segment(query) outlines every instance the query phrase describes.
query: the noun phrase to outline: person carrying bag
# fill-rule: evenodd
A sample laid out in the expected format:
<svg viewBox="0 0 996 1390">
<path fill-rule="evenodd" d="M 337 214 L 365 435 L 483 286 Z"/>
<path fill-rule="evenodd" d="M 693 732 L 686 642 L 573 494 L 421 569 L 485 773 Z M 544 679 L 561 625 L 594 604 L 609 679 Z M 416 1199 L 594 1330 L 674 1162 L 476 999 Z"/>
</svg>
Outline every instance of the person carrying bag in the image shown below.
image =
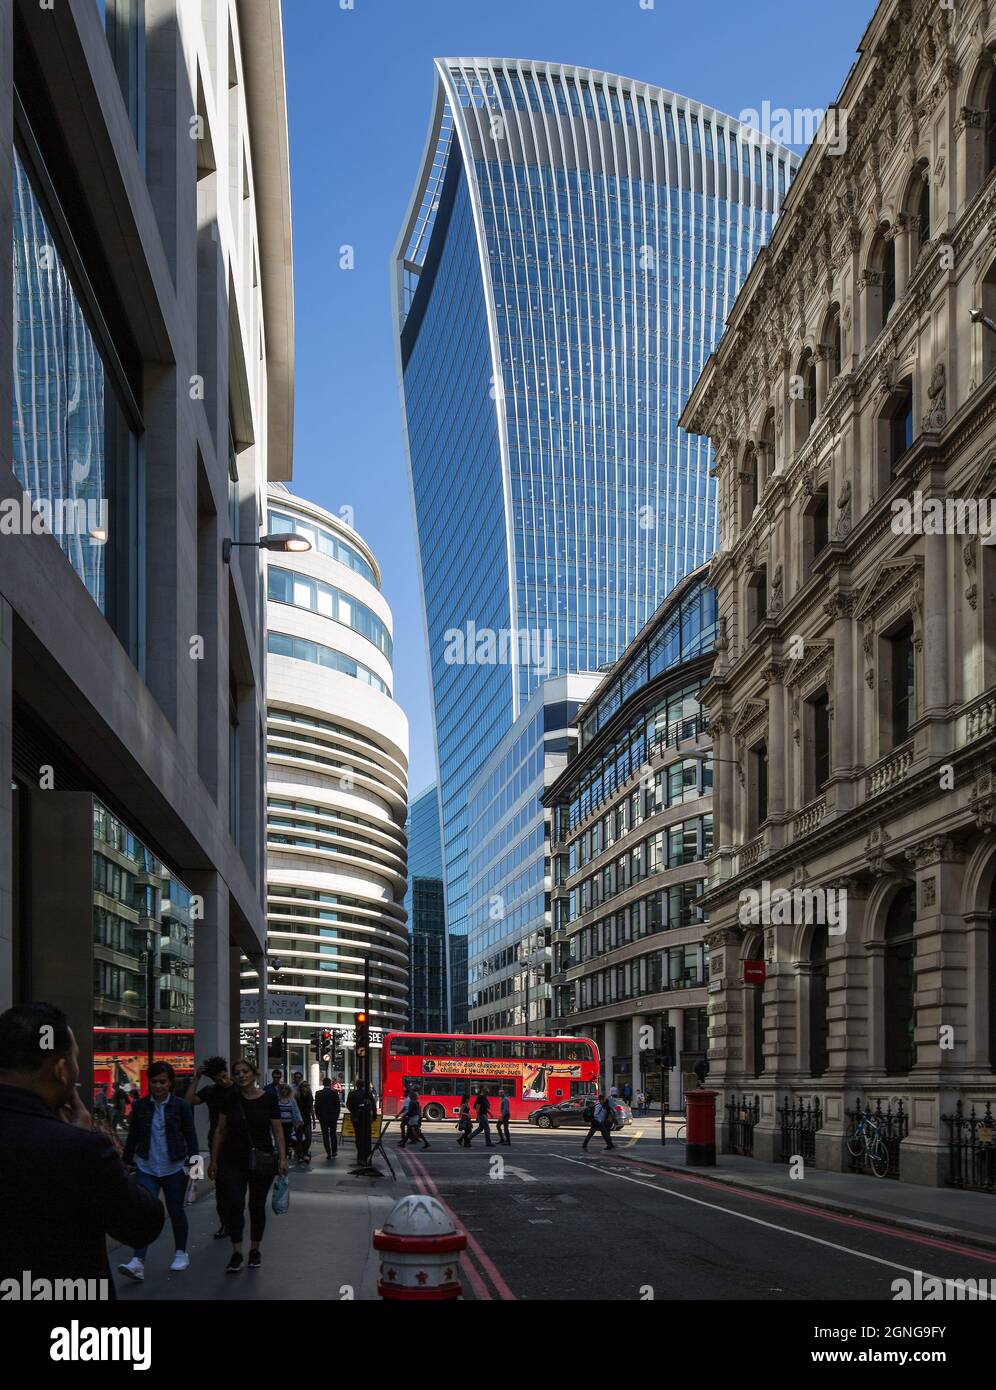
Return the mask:
<svg viewBox="0 0 996 1390">
<path fill-rule="evenodd" d="M 275 1177 L 287 1177 L 287 1158 L 284 1134 L 277 1097 L 259 1088 L 257 1067 L 246 1059 L 240 1059 L 233 1067 L 233 1088 L 217 1124 L 208 1175 L 217 1181 L 225 1228 L 232 1242 L 232 1254 L 226 1272 L 236 1273 L 243 1268 L 242 1244 L 246 1199 L 248 1194 L 251 1245 L 248 1268 L 260 1268 L 261 1262 L 260 1245 L 265 1225 L 266 1199 Z"/>
</svg>

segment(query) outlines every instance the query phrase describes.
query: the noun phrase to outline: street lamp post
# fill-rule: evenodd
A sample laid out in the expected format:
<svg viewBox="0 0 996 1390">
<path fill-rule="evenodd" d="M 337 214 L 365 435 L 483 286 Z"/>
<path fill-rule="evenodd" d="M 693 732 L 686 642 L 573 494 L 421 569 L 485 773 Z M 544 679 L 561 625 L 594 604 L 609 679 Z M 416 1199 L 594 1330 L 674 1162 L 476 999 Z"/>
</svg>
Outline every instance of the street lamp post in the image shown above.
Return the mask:
<svg viewBox="0 0 996 1390">
<path fill-rule="evenodd" d="M 991 332 L 996 334 L 996 324 L 990 317 L 985 314 L 983 309 L 978 307 L 973 307 L 970 311 L 970 318 L 973 323 L 980 323 Z"/>
<path fill-rule="evenodd" d="M 265 534 L 254 541 L 237 541 L 230 538 L 224 538 L 222 544 L 222 557 L 225 564 L 230 563 L 232 549 L 237 547 L 254 548 L 285 553 L 310 551 L 312 547 L 311 543 L 306 537 L 293 533 Z"/>
</svg>

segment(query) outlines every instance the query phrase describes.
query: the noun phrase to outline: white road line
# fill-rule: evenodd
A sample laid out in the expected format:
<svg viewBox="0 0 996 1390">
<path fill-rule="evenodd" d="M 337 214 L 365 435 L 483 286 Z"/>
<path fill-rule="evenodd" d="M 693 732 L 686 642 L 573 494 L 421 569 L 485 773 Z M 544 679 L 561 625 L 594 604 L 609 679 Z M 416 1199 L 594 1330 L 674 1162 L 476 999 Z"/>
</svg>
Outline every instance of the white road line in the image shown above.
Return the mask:
<svg viewBox="0 0 996 1390">
<path fill-rule="evenodd" d="M 909 1274 L 917 1274 L 917 1270 L 912 1267 L 852 1249 L 848 1247 L 721 1206 L 717 1203 L 711 1202 L 621 1173 L 557 1153 L 549 1151 L 548 1155 L 624 1181 L 630 1182 L 731 1216 L 785 1234 Z M 939 1276 L 929 1276 L 923 1271 L 919 1271 L 924 1278 L 942 1278 Z"/>
</svg>

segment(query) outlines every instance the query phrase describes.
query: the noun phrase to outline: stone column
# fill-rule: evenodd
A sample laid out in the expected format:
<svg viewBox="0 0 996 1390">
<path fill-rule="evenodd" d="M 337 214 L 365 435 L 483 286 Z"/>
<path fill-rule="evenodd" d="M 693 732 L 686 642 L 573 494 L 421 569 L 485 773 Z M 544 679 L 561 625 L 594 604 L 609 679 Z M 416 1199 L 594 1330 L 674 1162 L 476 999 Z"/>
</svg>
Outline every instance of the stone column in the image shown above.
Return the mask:
<svg viewBox="0 0 996 1390">
<path fill-rule="evenodd" d="M 914 1098 L 908 1137 L 901 1149 L 900 1180 L 942 1186 L 946 1178 L 947 1136 L 940 1119 L 946 1090 L 953 1101 L 953 1090 L 968 1066 L 968 958 L 964 919 L 958 911 L 964 870 L 962 853 L 946 836 L 924 840 L 906 853 L 916 872 L 916 954 L 914 962 L 915 1056 L 911 1077 L 934 1080 L 937 1092 Z"/>
<path fill-rule="evenodd" d="M 715 746 L 718 735 L 718 746 L 713 768 L 713 800 L 716 811 L 715 843 L 714 848 L 717 853 L 728 855 L 732 852 L 734 824 L 734 787 L 736 775 L 730 720 L 726 715 L 712 721 L 711 730 Z"/>
<path fill-rule="evenodd" d="M 992 938 L 990 934 L 991 917 L 988 911 L 976 911 L 964 914 L 964 929 L 969 986 L 966 1005 L 966 1018 L 965 1063 L 972 1071 L 985 1072 L 991 1070 L 990 1058 L 994 1050 L 994 1040 L 991 1036 L 990 989 L 990 952 L 992 948 Z"/>
<path fill-rule="evenodd" d="M 630 1021 L 631 1037 L 631 1084 L 635 1095 L 636 1091 L 642 1087 L 643 1074 L 640 1063 L 641 1059 L 640 1039 L 641 1027 L 646 1020 L 643 1015 L 637 1014 L 632 1016 Z"/>
<path fill-rule="evenodd" d="M 201 900 L 193 916 L 194 956 L 195 1052 L 198 1059 L 219 1054 L 228 1057 L 232 1034 L 230 972 L 229 899 L 227 884 L 216 871 L 186 873 L 188 888 Z"/>
<path fill-rule="evenodd" d="M 831 707 L 831 786 L 826 800 L 839 812 L 850 809 L 854 801 L 853 771 L 856 765 L 855 734 L 857 719 L 856 704 L 865 688 L 862 678 L 862 665 L 859 660 L 854 617 L 854 596 L 837 591 L 824 607 L 833 620 L 833 675 L 830 693 Z"/>
<path fill-rule="evenodd" d="M 603 1041 L 603 1065 L 602 1069 L 604 1083 L 607 1091 L 614 1083 L 613 1068 L 613 1061 L 617 1048 L 617 1029 L 615 1021 L 607 1020 L 604 1024 Z"/>
<path fill-rule="evenodd" d="M 897 304 L 905 292 L 910 273 L 911 261 L 910 234 L 909 219 L 905 214 L 899 213 L 892 227 L 885 232 L 885 239 L 894 241 L 895 249 L 895 291 Z"/>
<path fill-rule="evenodd" d="M 816 1136 L 816 1167 L 830 1171 L 845 1171 L 849 1160 L 843 1144 L 848 1124 L 846 1109 L 855 1104 L 861 1080 L 871 1068 L 870 1037 L 870 954 L 865 945 L 868 887 L 865 879 L 841 878 L 823 885 L 836 893 L 840 921 L 828 931 L 827 972 L 828 1065 L 825 1074 L 813 1086 L 822 1096 L 823 1126 Z"/>
<path fill-rule="evenodd" d="M 14 1004 L 14 957 L 13 880 L 12 751 L 12 732 L 13 614 L 9 604 L 0 597 L 0 1012 Z"/>
<path fill-rule="evenodd" d="M 977 190 L 984 177 L 985 143 L 985 112 L 968 107 L 962 107 L 958 113 L 953 129 L 955 149 L 951 167 L 955 177 L 954 207 L 963 208 Z"/>
<path fill-rule="evenodd" d="M 768 685 L 768 721 L 767 744 L 768 768 L 768 792 L 769 846 L 773 850 L 781 847 L 784 835 L 784 821 L 786 814 L 786 728 L 784 670 L 783 664 L 775 662 L 769 665 L 763 673 Z"/>
<path fill-rule="evenodd" d="M 921 657 L 923 676 L 923 696 L 922 713 L 931 721 L 927 731 L 928 750 L 933 756 L 946 752 L 950 746 L 949 726 L 946 715 L 949 700 L 948 661 L 949 618 L 947 561 L 948 543 L 945 535 L 925 535 L 923 539 L 924 559 L 922 606 L 922 638 Z"/>
<path fill-rule="evenodd" d="M 817 346 L 814 353 L 816 386 L 816 395 L 817 413 L 822 412 L 826 401 L 829 389 L 829 349 L 822 344 Z"/>
</svg>

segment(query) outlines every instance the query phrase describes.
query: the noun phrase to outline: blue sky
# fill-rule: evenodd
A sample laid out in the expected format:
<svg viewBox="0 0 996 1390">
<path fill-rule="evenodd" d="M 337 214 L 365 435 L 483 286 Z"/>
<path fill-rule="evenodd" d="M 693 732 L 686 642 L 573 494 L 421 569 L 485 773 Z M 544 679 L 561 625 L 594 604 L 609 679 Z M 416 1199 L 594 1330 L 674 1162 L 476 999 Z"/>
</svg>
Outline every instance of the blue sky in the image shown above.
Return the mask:
<svg viewBox="0 0 996 1390">
<path fill-rule="evenodd" d="M 337 0 L 284 0 L 296 291 L 296 422 L 293 490 L 331 509 L 352 508 L 355 527 L 374 549 L 383 570 L 384 592 L 394 614 L 394 693 L 411 721 L 411 794 L 419 793 L 435 776 L 428 678 L 394 360 L 388 266 L 422 154 L 430 111 L 434 56 L 510 56 L 578 64 L 659 84 L 737 116 L 743 109 L 824 107 L 837 95 L 874 7 L 873 0 L 839 0 L 832 6 L 769 0 L 655 0 L 653 10 L 638 0 L 357 0 L 345 11 Z M 338 247 L 354 247 L 355 269 L 339 270 Z"/>
</svg>

